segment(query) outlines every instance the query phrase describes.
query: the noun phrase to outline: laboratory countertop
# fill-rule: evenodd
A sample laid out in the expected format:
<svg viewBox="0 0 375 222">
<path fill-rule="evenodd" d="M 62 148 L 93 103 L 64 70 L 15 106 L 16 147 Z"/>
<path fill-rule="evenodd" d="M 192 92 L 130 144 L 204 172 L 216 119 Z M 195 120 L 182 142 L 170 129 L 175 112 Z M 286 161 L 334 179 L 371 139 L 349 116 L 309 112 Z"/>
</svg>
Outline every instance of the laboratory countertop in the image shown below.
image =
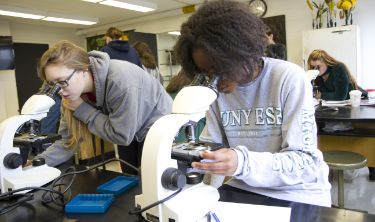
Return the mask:
<svg viewBox="0 0 375 222">
<path fill-rule="evenodd" d="M 0 221 L 12 222 L 29 221 L 27 222 L 39 221 L 47 222 L 64 221 L 88 221 L 92 222 L 111 221 L 140 221 L 136 216 L 127 214 L 134 205 L 134 196 L 141 193 L 141 184 L 136 187 L 132 188 L 123 194 L 117 196 L 107 212 L 102 214 L 66 214 L 63 208 L 52 204 L 47 206 L 43 205 L 40 200 L 42 192 L 36 192 L 34 200 L 20 206 L 16 209 L 10 212 L 0 216 Z M 290 222 L 327 222 L 338 221 L 343 222 L 347 221 L 366 222 L 375 221 L 375 215 L 371 215 L 366 213 L 348 210 L 322 207 L 311 205 L 285 201 L 254 194 L 225 185 L 219 189 L 221 201 L 275 206 L 292 207 Z M 72 192 L 73 197 L 80 193 L 96 193 L 96 187 L 110 180 L 122 174 L 116 172 L 101 170 L 93 170 L 83 175 L 78 175 L 73 185 Z M 0 207 L 4 206 L 4 202 L 0 202 Z M 251 214 L 249 218 L 251 221 Z"/>
<path fill-rule="evenodd" d="M 353 122 L 360 122 L 375 123 L 375 107 L 373 106 L 362 106 L 358 107 L 344 106 L 335 107 L 333 106 L 327 107 L 329 106 L 320 106 L 316 108 L 315 113 L 315 117 L 317 121 L 318 122 L 323 121 L 328 122 L 332 121 Z"/>
</svg>

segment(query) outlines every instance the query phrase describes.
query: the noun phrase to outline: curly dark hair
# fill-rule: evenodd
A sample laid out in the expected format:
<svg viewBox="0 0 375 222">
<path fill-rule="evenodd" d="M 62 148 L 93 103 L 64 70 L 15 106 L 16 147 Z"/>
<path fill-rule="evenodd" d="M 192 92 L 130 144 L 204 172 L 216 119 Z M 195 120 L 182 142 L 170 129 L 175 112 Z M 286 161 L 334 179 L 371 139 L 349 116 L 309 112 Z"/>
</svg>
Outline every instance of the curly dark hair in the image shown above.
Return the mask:
<svg viewBox="0 0 375 222">
<path fill-rule="evenodd" d="M 242 66 L 247 66 L 250 73 L 253 73 L 256 66 L 260 63 L 266 47 L 265 30 L 265 26 L 263 22 L 249 11 L 246 4 L 239 2 L 223 0 L 217 1 L 210 1 L 203 4 L 181 27 L 181 34 L 174 47 L 177 56 L 177 60 L 186 72 L 194 75 L 200 71 L 194 62 L 192 56 L 193 49 L 203 49 L 208 58 L 216 70 L 220 70 L 223 76 L 229 75 L 231 70 L 235 70 Z M 232 79 L 238 79 L 237 77 L 231 76 Z"/>
</svg>

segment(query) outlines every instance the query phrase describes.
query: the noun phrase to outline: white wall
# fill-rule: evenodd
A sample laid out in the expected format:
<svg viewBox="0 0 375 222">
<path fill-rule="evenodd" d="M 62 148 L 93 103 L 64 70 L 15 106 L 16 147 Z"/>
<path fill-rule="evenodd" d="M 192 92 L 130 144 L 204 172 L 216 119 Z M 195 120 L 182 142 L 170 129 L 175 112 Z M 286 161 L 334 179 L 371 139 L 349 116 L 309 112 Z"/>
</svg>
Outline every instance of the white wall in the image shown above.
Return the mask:
<svg viewBox="0 0 375 222">
<path fill-rule="evenodd" d="M 359 25 L 360 29 L 361 59 L 361 72 L 362 78 L 360 84 L 363 88 L 368 89 L 375 89 L 375 72 L 374 68 L 375 54 L 375 45 L 374 41 L 375 33 L 375 0 L 362 0 L 358 1 L 358 5 L 354 14 L 354 22 Z"/>
<path fill-rule="evenodd" d="M 39 26 L 20 23 L 9 22 L 5 21 L 0 21 L 0 35 L 8 35 L 12 36 L 13 42 L 24 43 L 32 43 L 47 44 L 51 45 L 55 43 L 60 40 L 64 39 L 69 40 L 82 47 L 86 49 L 86 41 L 84 37 L 75 35 L 76 29 L 58 28 L 47 26 Z M 0 122 L 5 119 L 11 116 L 18 114 L 18 103 L 17 90 L 14 70 L 7 70 L 5 71 L 0 71 Z"/>
<path fill-rule="evenodd" d="M 30 43 L 47 44 L 52 45 L 61 40 L 68 40 L 86 49 L 86 41 L 84 37 L 75 35 L 76 29 L 61 28 L 57 28 L 49 26 L 39 26 L 20 23 L 10 23 L 10 31 L 14 42 L 23 43 Z"/>
<path fill-rule="evenodd" d="M 18 114 L 17 109 L 18 111 L 18 102 L 16 84 L 15 78 L 15 74 L 14 70 L 0 70 L 0 122 L 10 116 Z M 0 35 L 5 36 L 9 36 L 11 35 L 9 25 L 10 24 L 6 21 L 0 21 Z"/>
</svg>

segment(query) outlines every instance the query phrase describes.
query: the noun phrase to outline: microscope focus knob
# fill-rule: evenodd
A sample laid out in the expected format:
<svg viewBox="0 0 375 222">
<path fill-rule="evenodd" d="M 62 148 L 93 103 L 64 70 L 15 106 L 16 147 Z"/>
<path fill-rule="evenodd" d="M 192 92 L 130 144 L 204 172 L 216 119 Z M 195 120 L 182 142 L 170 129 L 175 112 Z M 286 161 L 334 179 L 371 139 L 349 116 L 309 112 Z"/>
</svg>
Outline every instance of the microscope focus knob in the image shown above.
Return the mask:
<svg viewBox="0 0 375 222">
<path fill-rule="evenodd" d="M 41 166 L 45 164 L 45 159 L 43 158 L 36 158 L 32 160 L 32 166 L 35 166 L 33 167 L 37 166 Z"/>
<path fill-rule="evenodd" d="M 23 161 L 23 160 L 20 154 L 16 153 L 8 153 L 4 158 L 3 163 L 5 167 L 11 169 L 15 169 L 22 165 Z"/>
<path fill-rule="evenodd" d="M 179 170 L 175 168 L 167 168 L 163 173 L 161 178 L 162 186 L 167 189 L 172 190 L 176 190 L 184 187 L 186 183 L 186 176 Z"/>
</svg>

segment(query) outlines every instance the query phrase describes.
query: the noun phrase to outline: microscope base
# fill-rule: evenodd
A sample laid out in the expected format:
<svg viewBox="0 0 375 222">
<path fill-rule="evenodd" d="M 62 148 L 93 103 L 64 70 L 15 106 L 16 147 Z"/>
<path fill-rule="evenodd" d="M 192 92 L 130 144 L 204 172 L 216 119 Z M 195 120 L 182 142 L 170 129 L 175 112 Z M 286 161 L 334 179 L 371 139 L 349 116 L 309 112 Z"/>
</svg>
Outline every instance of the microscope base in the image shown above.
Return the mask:
<svg viewBox="0 0 375 222">
<path fill-rule="evenodd" d="M 218 191 L 213 187 L 202 183 L 195 185 L 186 187 L 177 195 L 171 199 L 158 206 L 162 210 L 156 211 L 162 213 L 162 215 L 155 215 L 151 212 L 152 208 L 143 215 L 146 219 L 150 220 L 156 217 L 162 222 L 174 221 L 179 222 L 206 221 L 205 217 L 216 205 L 220 197 Z M 142 202 L 142 195 L 136 196 L 136 202 Z"/>
<path fill-rule="evenodd" d="M 27 187 L 38 186 L 42 186 L 50 182 L 56 178 L 61 175 L 61 171 L 55 168 L 45 165 L 34 167 L 31 166 L 29 167 L 15 169 L 16 172 L 3 178 L 3 184 L 1 192 L 8 192 L 8 191 L 22 188 Z M 26 193 L 32 190 L 25 190 L 18 193 Z"/>
</svg>

